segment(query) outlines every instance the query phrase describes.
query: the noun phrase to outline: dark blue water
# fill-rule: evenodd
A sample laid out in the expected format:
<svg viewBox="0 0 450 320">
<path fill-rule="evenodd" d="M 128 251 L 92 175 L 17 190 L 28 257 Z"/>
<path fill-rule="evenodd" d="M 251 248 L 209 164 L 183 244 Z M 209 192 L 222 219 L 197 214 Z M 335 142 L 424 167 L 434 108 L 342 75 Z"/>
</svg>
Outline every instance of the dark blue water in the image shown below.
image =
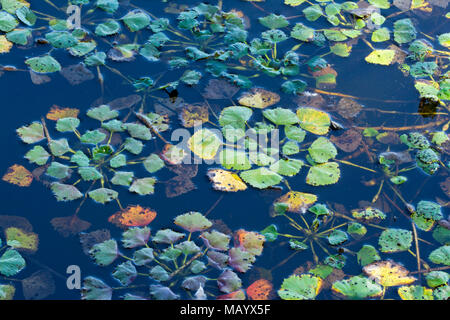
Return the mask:
<svg viewBox="0 0 450 320">
<path fill-rule="evenodd" d="M 134 88 L 117 75 L 102 67 L 102 73 L 105 79 L 105 91 L 103 97 L 97 78 L 72 87 L 59 73 L 51 74 L 51 82 L 41 85 L 33 85 L 28 72 L 5 72 L 0 78 L 0 93 L 2 109 L 0 151 L 0 171 L 16 163 L 32 169 L 23 156 L 30 148 L 18 139 L 15 129 L 38 119 L 46 114 L 52 105 L 81 109 L 80 116 L 85 119 L 84 112 L 102 97 L 104 103 L 135 93 Z M 113 284 L 109 269 L 99 268 L 83 253 L 78 236 L 62 237 L 50 224 L 51 218 L 72 215 L 79 205 L 78 201 L 66 203 L 57 202 L 52 193 L 36 180 L 26 189 L 0 181 L 0 190 L 2 197 L 0 215 L 22 216 L 29 220 L 40 239 L 38 252 L 27 257 L 27 268 L 20 273 L 20 278 L 24 278 L 43 268 L 52 271 L 57 289 L 48 299 L 80 299 L 80 291 L 67 289 L 65 281 L 67 265 L 80 265 L 83 277 L 93 275 Z M 174 198 L 166 198 L 163 184 L 157 184 L 155 195 L 139 196 L 120 188 L 120 200 L 123 205 L 136 204 L 156 210 L 158 215 L 151 225 L 152 230 L 170 226 L 174 216 L 190 211 L 207 212 L 219 198 L 222 198 L 207 218 L 221 220 L 232 230 L 242 229 L 259 231 L 271 224 L 276 224 L 280 232 L 295 234 L 295 230 L 282 217 L 272 218 L 269 214 L 271 203 L 288 190 L 248 190 L 236 193 L 222 193 L 213 190 L 206 176 L 208 165 L 200 165 L 198 174 L 193 180 L 198 189 Z M 367 108 L 408 112 L 417 112 L 420 99 L 414 87 L 412 77 L 406 77 L 395 67 L 382 67 L 365 63 L 364 58 L 371 50 L 360 40 L 354 47 L 349 59 L 327 54 L 326 59 L 338 73 L 337 86 L 329 91 L 360 97 L 359 102 Z M 382 178 L 380 168 L 363 153 L 350 161 L 377 170 L 378 174 L 341 164 L 341 178 L 337 184 L 325 187 L 315 187 L 305 184 L 306 170 L 288 181 L 293 190 L 317 194 L 321 203 L 326 203 L 332 208 L 338 203 L 349 211 L 360 207 L 360 201 L 370 202 L 378 190 L 379 184 L 366 188 L 361 182 Z M 279 238 L 274 242 L 265 244 L 263 255 L 258 258 L 253 269 L 243 276 L 244 288 L 260 276 L 261 269 L 270 270 L 275 290 L 279 288 L 283 279 L 287 277 L 297 268 L 314 259 L 309 250 L 297 254 L 285 264 L 275 267 L 293 253 L 287 242 Z M 417 169 L 406 173 L 410 181 L 399 188 L 407 201 L 446 199 L 445 195 L 438 186 L 448 174 L 442 169 L 432 177 Z M 224 2 L 224 10 L 239 9 L 250 19 L 249 39 L 265 30 L 256 19 L 271 12 L 291 16 L 299 14 L 299 10 L 281 4 L 280 0 L 268 0 L 258 4 L 266 13 L 247 2 L 231 0 Z M 167 72 L 166 63 L 150 63 L 138 55 L 135 61 L 123 63 L 108 61 L 108 65 L 131 77 L 149 76 L 155 79 L 163 73 L 162 83 L 177 80 L 185 70 Z M 121 231 L 106 220 L 119 209 L 115 201 L 103 206 L 88 199 L 80 210 L 79 217 L 91 223 L 90 231 L 106 228 L 110 230 L 112 236 L 119 240 Z M 363 111 L 353 125 L 365 127 L 384 125 L 388 127 L 424 124 L 437 120 L 417 116 Z M 14 47 L 10 53 L 0 56 L 0 65 L 16 65 L 20 69 L 26 69 L 23 59 L 48 52 L 48 45 L 25 50 Z M 282 93 L 279 88 L 283 80 L 262 75 L 254 79 L 254 84 L 279 93 L 281 97 L 279 106 L 295 108 L 296 104 L 293 96 Z M 388 217 L 381 225 L 411 230 L 411 223 L 389 202 L 382 200 Z M 446 24 L 442 18 L 422 18 L 415 16 L 416 28 L 426 34 L 444 32 Z M 211 77 L 205 72 L 200 84 L 193 88 L 179 86 L 179 96 L 189 103 L 202 102 L 201 92 Z M 132 3 L 148 10 L 157 16 L 168 16 L 173 23 L 177 16 L 164 13 L 165 2 L 139 0 Z M 60 48 L 51 53 L 64 66 L 78 63 L 79 59 L 70 56 Z M 434 245 L 421 244 L 421 257 L 425 257 L 438 246 L 429 233 L 418 231 L 420 237 L 429 241 Z M 416 259 L 408 253 L 396 253 L 393 258 L 411 269 L 416 269 Z M 378 230 L 371 228 L 368 233 L 375 236 L 349 246 L 349 250 L 357 252 L 364 242 L 377 247 Z M 352 254 L 348 253 L 348 262 L 343 271 L 349 275 L 357 275 L 362 271 Z M 66 16 L 47 5 L 32 0 L 32 8 L 62 18 Z M 328 49 L 306 44 L 298 52 L 309 56 L 327 53 Z M 327 95 L 327 105 L 324 109 L 331 112 L 334 120 L 349 125 L 332 110 L 340 98 Z M 159 141 L 146 144 L 143 154 L 160 151 L 164 145 Z M 163 182 L 175 175 L 163 169 L 156 177 Z M 389 187 L 382 190 L 402 208 L 402 204 Z M 155 100 L 147 98 L 145 108 L 151 112 Z M 319 299 L 331 299 L 330 290 L 324 290 Z M 214 100 L 214 104 L 225 107 L 230 105 L 229 101 Z M 179 126 L 177 118 L 171 117 L 171 129 Z M 328 255 L 316 247 L 318 257 L 322 260 Z M 115 16 L 120 17 L 129 10 L 125 5 Z M 293 46 L 291 42 L 279 48 L 280 53 Z M 176 1 L 171 3 L 195 4 L 200 1 Z M 85 129 L 94 129 L 93 123 L 86 121 Z M 339 160 L 350 154 L 339 151 Z M 17 299 L 23 298 L 18 285 Z M 159 97 L 166 98 L 165 93 L 154 93 Z M 291 19 L 291 26 L 302 19 Z M 404 150 L 406 146 L 396 145 L 397 150 Z M 314 79 L 309 79 L 309 85 L 314 86 Z M 313 141 L 313 135 L 309 135 L 307 142 Z M 330 248 L 330 253 L 336 253 L 336 248 Z M 35 27 L 46 24 L 41 20 Z M 165 132 L 164 137 L 170 139 L 170 134 Z M 383 259 L 392 257 L 384 254 Z M 330 135 L 340 135 L 339 131 Z M 392 103 L 386 100 L 401 101 Z"/>
</svg>

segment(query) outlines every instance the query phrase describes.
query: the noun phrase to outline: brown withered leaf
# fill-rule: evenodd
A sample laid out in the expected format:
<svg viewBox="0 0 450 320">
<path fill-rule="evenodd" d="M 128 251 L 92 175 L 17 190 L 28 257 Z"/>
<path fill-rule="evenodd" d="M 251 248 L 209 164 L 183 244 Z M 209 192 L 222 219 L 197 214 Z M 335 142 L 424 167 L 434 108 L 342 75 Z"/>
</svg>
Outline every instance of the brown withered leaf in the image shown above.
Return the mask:
<svg viewBox="0 0 450 320">
<path fill-rule="evenodd" d="M 344 131 L 344 133 L 339 136 L 331 136 L 330 140 L 334 143 L 337 147 L 346 152 L 352 152 L 356 150 L 359 146 L 362 140 L 362 136 L 360 132 L 354 129 L 351 129 Z"/>
<path fill-rule="evenodd" d="M 167 181 L 165 191 L 167 197 L 170 198 L 176 197 L 189 192 L 196 189 L 196 187 L 192 180 L 186 176 L 176 176 Z"/>
<path fill-rule="evenodd" d="M 60 71 L 61 75 L 72 85 L 78 85 L 86 81 L 87 81 L 91 80 L 95 78 L 95 76 L 92 71 L 86 68 L 84 64 L 83 63 L 79 63 L 79 64 L 68 66 L 64 68 Z"/>
<path fill-rule="evenodd" d="M 55 230 L 59 233 L 64 237 L 68 237 L 72 235 L 75 235 L 79 233 L 88 229 L 92 225 L 89 222 L 81 219 L 76 215 L 64 217 L 55 217 L 50 221 Z"/>
<path fill-rule="evenodd" d="M 208 84 L 204 90 L 203 95 L 206 99 L 230 99 L 239 91 L 238 87 L 231 84 L 228 81 L 224 80 L 215 79 L 211 79 Z"/>
<path fill-rule="evenodd" d="M 100 243 L 110 239 L 111 237 L 110 231 L 107 229 L 101 229 L 90 232 L 83 232 L 79 234 L 80 240 L 80 242 L 82 246 L 83 252 L 87 255 L 89 255 L 89 251 L 92 247 L 94 245 L 98 243 Z"/>
<path fill-rule="evenodd" d="M 135 94 L 133 94 L 128 96 L 120 98 L 114 99 L 115 100 L 109 102 L 108 104 L 112 109 L 119 110 L 131 108 L 142 100 L 142 96 Z"/>
<path fill-rule="evenodd" d="M 362 109 L 364 107 L 352 99 L 346 98 L 341 98 L 337 106 L 337 110 L 339 114 L 340 115 L 344 118 L 349 119 L 351 119 L 357 116 Z"/>
<path fill-rule="evenodd" d="M 442 190 L 446 195 L 448 197 L 450 197 L 450 177 L 447 177 L 446 180 L 442 181 L 440 184 L 440 186 Z"/>
<path fill-rule="evenodd" d="M 14 227 L 19 228 L 27 232 L 32 232 L 33 228 L 29 220 L 23 217 L 18 216 L 0 215 L 0 228 L 5 229 L 10 227 Z"/>
<path fill-rule="evenodd" d="M 26 300 L 40 300 L 45 298 L 51 295 L 55 292 L 55 283 L 53 277 L 49 271 L 43 270 L 39 270 L 21 281 L 22 285 L 23 294 Z"/>
<path fill-rule="evenodd" d="M 178 165 L 167 165 L 167 168 L 171 171 L 180 176 L 184 176 L 190 178 L 192 178 L 196 176 L 198 172 L 198 165 L 194 164 L 189 165 L 187 164 L 182 164 Z"/>
<path fill-rule="evenodd" d="M 299 106 L 308 106 L 320 109 L 324 107 L 326 103 L 326 101 L 323 97 L 323 96 L 317 93 L 313 92 L 306 91 L 301 94 L 302 95 L 297 95 L 295 99 L 294 100 L 298 105 Z"/>
<path fill-rule="evenodd" d="M 155 113 L 156 113 L 162 116 L 172 116 L 187 105 L 183 99 L 179 97 L 175 99 L 168 98 L 164 99 L 159 99 L 157 103 L 156 101 L 154 104 Z"/>
</svg>

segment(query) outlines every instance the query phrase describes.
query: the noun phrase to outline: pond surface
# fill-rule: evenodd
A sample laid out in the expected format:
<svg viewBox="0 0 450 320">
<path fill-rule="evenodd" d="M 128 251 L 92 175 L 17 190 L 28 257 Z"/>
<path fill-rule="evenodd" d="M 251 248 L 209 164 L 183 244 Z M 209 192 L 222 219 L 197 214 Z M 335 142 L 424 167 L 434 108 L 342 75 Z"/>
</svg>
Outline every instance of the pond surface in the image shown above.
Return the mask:
<svg viewBox="0 0 450 320">
<path fill-rule="evenodd" d="M 153 237 L 159 229 L 172 228 L 179 233 L 184 230 L 172 223 L 175 217 L 191 211 L 203 213 L 213 224 L 212 228 L 230 236 L 230 246 L 245 248 L 245 241 L 235 232 L 241 229 L 265 234 L 264 248 L 247 272 L 239 272 L 239 263 L 229 263 L 243 283 L 220 289 L 213 279 L 203 287 L 208 299 L 247 288 L 258 280 L 273 289 L 261 289 L 262 297 L 272 299 L 289 298 L 341 299 L 345 297 L 379 299 L 445 298 L 450 294 L 444 275 L 449 264 L 448 198 L 450 190 L 448 155 L 450 144 L 447 137 L 449 84 L 448 71 L 449 43 L 447 1 L 415 1 L 411 10 L 411 1 L 376 1 L 353 3 L 338 1 L 295 1 L 269 0 L 252 2 L 233 0 L 207 2 L 233 14 L 245 27 L 229 26 L 238 23 L 230 18 L 217 22 L 227 31 L 217 33 L 209 43 L 200 45 L 195 30 L 209 26 L 202 15 L 181 19 L 179 14 L 199 5 L 201 1 L 173 1 L 141 0 L 119 1 L 119 7 L 111 13 L 95 7 L 95 0 L 81 4 L 81 27 L 90 32 L 82 41 L 95 40 L 96 48 L 81 56 L 70 55 L 67 38 L 52 39 L 45 34 L 66 32 L 64 27 L 48 27 L 50 19 L 66 19 L 66 1 L 59 11 L 50 1 L 29 1 L 38 19 L 31 27 L 22 22 L 14 28 L 29 28 L 32 32 L 25 45 L 16 44 L 0 56 L 0 83 L 3 111 L 0 125 L 2 134 L 0 167 L 5 172 L 16 163 L 33 173 L 33 182 L 24 188 L 2 180 L 0 186 L 3 197 L 0 219 L 2 246 L 6 241 L 6 230 L 13 227 L 39 236 L 38 251 L 17 248 L 27 264 L 12 275 L 0 274 L 0 285 L 15 285 L 14 298 L 80 299 L 80 289 L 67 289 L 68 265 L 80 266 L 82 280 L 93 276 L 116 288 L 123 285 L 111 276 L 121 259 L 105 267 L 97 266 L 80 243 L 80 235 L 102 230 L 118 241 L 121 253 L 130 256 L 134 251 L 120 247 L 123 229 L 107 219 L 127 206 L 137 205 L 157 212 L 156 217 L 149 225 Z M 313 129 L 299 123 L 307 137 L 299 143 L 300 153 L 283 150 L 282 157 L 303 160 L 304 166 L 291 177 L 275 174 L 284 180 L 259 189 L 239 170 L 228 170 L 238 173 L 247 187 L 245 191 L 229 192 L 215 190 L 208 176 L 209 170 L 224 169 L 221 163 L 175 166 L 166 159 L 164 168 L 150 174 L 141 163 L 143 156 L 163 154 L 166 142 L 178 145 L 178 139 L 171 140 L 172 132 L 183 127 L 179 112 L 191 105 L 199 106 L 209 114 L 209 121 L 202 124 L 203 130 L 222 129 L 218 117 L 226 107 L 244 104 L 239 99 L 253 88 L 262 88 L 277 95 L 278 102 L 263 109 L 254 108 L 245 130 L 259 123 L 273 124 L 263 112 L 279 107 L 299 115 L 297 109 L 311 107 L 325 112 L 325 125 L 307 117 Z M 141 155 L 127 154 L 128 167 L 116 171 L 132 171 L 135 177 L 155 177 L 154 192 L 143 196 L 106 182 L 103 187 L 117 190 L 119 199 L 102 204 L 84 196 L 71 201 L 57 201 L 49 186 L 58 180 L 45 173 L 45 169 L 23 157 L 35 145 L 22 142 L 15 129 L 40 121 L 45 122 L 51 139 L 67 138 L 73 151 L 91 149 L 96 145 L 81 143 L 73 133 L 58 132 L 48 114 L 52 107 L 79 109 L 77 132 L 99 128 L 99 121 L 85 115 L 88 110 L 104 104 L 119 111 L 119 118 L 145 127 L 133 112 L 160 114 L 168 126 L 146 141 Z M 169 19 L 170 25 L 161 32 L 171 39 L 161 46 L 149 45 L 145 54 L 140 47 L 111 51 L 112 46 L 127 44 L 145 44 L 153 33 L 141 19 L 129 21 L 136 26 L 146 25 L 144 29 L 132 33 L 119 19 L 139 7 L 146 16 Z M 279 27 L 288 39 L 276 43 L 277 59 L 273 58 L 274 47 L 271 43 L 266 54 L 258 54 L 250 41 L 271 29 L 272 19 L 266 27 L 258 19 L 272 14 L 284 16 L 289 25 Z M 404 280 L 391 287 L 371 273 L 367 265 L 376 267 L 386 261 L 403 266 L 415 280 Z M 143 266 L 130 288 L 115 291 L 112 299 L 119 299 L 126 293 L 149 298 L 148 286 L 160 283 L 144 275 L 150 271 Z M 25 60 L 49 54 L 60 64 L 56 72 L 34 73 Z M 76 166 L 66 161 L 72 172 L 59 182 L 75 186 L 84 194 L 100 186 L 100 182 L 80 181 Z M 369 280 L 362 287 L 374 286 L 372 294 L 364 294 L 359 286 L 354 297 L 340 286 L 346 280 L 359 275 Z M 283 196 L 289 192 L 299 192 L 318 196 L 314 203 L 304 204 L 296 212 Z M 120 31 L 108 36 L 95 35 L 96 26 L 114 18 L 120 25 Z M 334 170 L 325 170 L 322 177 L 310 177 L 310 170 L 322 162 L 338 164 L 337 181 L 325 177 L 337 174 Z M 368 63 L 366 57 L 375 49 L 389 50 L 394 55 L 381 63 Z M 187 292 L 178 286 L 184 278 L 196 274 L 184 274 L 169 287 L 183 299 L 192 298 L 198 291 Z M 433 289 L 424 269 L 442 269 L 444 281 Z M 105 65 L 79 65 L 85 58 L 97 52 L 106 52 Z M 55 218 L 75 215 L 87 224 L 57 227 Z M 328 138 L 335 147 L 326 146 L 314 157 L 308 149 L 320 137 Z M 198 60 L 186 58 L 185 49 L 189 46 L 204 50 L 209 56 Z M 236 43 L 248 46 L 240 58 L 217 58 L 229 50 L 237 52 L 243 48 L 229 49 Z M 188 74 L 193 82 L 180 81 L 176 88 L 155 89 L 184 77 L 186 70 L 194 70 L 202 74 Z M 413 60 L 411 44 L 419 39 L 425 48 L 422 59 Z M 236 92 L 229 98 L 211 99 L 211 93 L 222 94 L 224 89 L 212 86 L 219 80 L 223 88 Z M 228 66 L 225 75 L 211 74 L 210 60 Z M 315 21 L 302 11 L 314 4 L 324 13 Z M 382 28 L 387 28 L 389 40 L 374 43 L 372 33 Z M 200 274 L 216 280 L 224 271 L 208 267 Z M 305 41 L 293 38 L 292 29 L 300 24 L 313 29 L 301 31 Z M 350 223 L 358 223 L 368 230 L 364 235 L 348 232 Z M 407 135 L 415 131 L 428 143 L 417 147 Z M 172 69 L 168 62 L 175 57 L 183 57 L 188 65 Z M 357 212 L 382 213 L 383 219 L 357 218 Z M 278 292 L 288 277 L 294 282 L 294 292 Z M 304 80 L 293 92 L 282 88 L 291 80 Z M 280 130 L 281 147 L 290 139 L 284 137 L 285 118 L 276 128 Z M 225 79 L 232 74 L 248 76 L 237 80 L 237 87 Z M 262 60 L 273 62 L 265 71 L 254 66 Z M 325 204 L 328 213 L 321 215 L 323 206 L 315 206 L 316 214 L 306 209 L 314 204 Z M 247 41 L 238 41 L 233 27 L 245 33 Z M 187 24 L 201 22 L 191 30 L 177 27 L 180 22 Z M 282 61 L 284 55 L 291 50 L 298 60 Z M 377 252 L 365 256 L 360 250 L 369 246 Z M 57 156 L 45 162 L 44 166 L 65 159 Z M 49 137 L 43 136 L 37 144 L 46 147 Z M 121 143 L 112 138 L 111 147 L 120 149 Z M 284 64 L 299 69 L 280 71 Z M 10 242 L 10 247 L 1 247 L 0 255 L 14 247 Z M 262 231 L 273 224 L 278 232 Z M 78 65 L 78 74 L 66 68 Z M 0 1 L 5 11 L 11 2 Z M 144 77 L 151 78 L 155 83 L 147 85 Z M 317 126 L 325 127 L 324 132 L 317 133 Z M 178 171 L 184 178 L 173 180 Z M 305 285 L 306 276 L 315 281 Z M 291 241 L 303 241 L 304 248 Z M 202 141 L 203 146 L 210 147 L 210 141 Z M 169 281 L 161 281 L 161 286 L 169 286 Z M 172 297 L 159 293 L 152 297 Z M 373 23 L 384 17 L 384 24 Z M 365 20 L 366 26 L 354 27 Z M 341 29 L 350 30 L 346 36 Z M 334 27 L 330 22 L 339 19 Z M 108 179 L 115 175 L 108 171 Z"/>
</svg>

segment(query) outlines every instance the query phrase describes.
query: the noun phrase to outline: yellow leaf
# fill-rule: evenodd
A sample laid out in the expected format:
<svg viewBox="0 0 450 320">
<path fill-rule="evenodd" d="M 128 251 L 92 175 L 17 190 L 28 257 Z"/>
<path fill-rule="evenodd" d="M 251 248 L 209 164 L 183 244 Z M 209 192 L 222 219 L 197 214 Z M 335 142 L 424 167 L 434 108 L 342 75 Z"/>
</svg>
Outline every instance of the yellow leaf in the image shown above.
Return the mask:
<svg viewBox="0 0 450 320">
<path fill-rule="evenodd" d="M 291 212 L 300 213 L 304 213 L 311 205 L 317 201 L 317 196 L 313 194 L 306 193 L 295 191 L 290 191 L 276 200 L 275 203 L 285 203 L 289 205 L 287 211 Z"/>
<path fill-rule="evenodd" d="M 208 107 L 204 105 L 188 105 L 187 107 L 183 108 L 180 114 L 180 119 L 184 127 L 194 127 L 202 124 L 209 121 L 209 116 Z"/>
<path fill-rule="evenodd" d="M 0 35 L 0 54 L 3 53 L 8 53 L 12 47 L 13 45 L 13 43 L 7 40 L 6 36 L 2 35 Z"/>
<path fill-rule="evenodd" d="M 10 227 L 5 230 L 5 233 L 8 245 L 13 248 L 24 249 L 34 252 L 38 250 L 38 244 L 39 240 L 38 235 L 32 232 L 27 232 L 21 229 L 14 227 Z"/>
<path fill-rule="evenodd" d="M 207 174 L 210 179 L 213 183 L 213 188 L 220 191 L 233 192 L 241 191 L 247 189 L 247 186 L 241 179 L 238 175 L 232 172 L 221 169 L 210 169 Z"/>
<path fill-rule="evenodd" d="M 404 285 L 409 284 L 417 280 L 415 277 L 408 276 L 409 271 L 401 265 L 391 261 L 380 261 L 367 265 L 363 269 L 364 273 L 381 285 L 386 287 Z"/>
<path fill-rule="evenodd" d="M 250 91 L 245 93 L 240 97 L 239 102 L 241 105 L 254 108 L 263 109 L 269 106 L 272 106 L 280 101 L 280 97 L 278 94 L 259 88 L 255 88 Z"/>
<path fill-rule="evenodd" d="M 328 133 L 331 122 L 330 118 L 328 114 L 322 111 L 311 108 L 299 108 L 297 111 L 297 115 L 300 121 L 300 125 L 303 129 L 318 135 L 324 135 Z"/>
<path fill-rule="evenodd" d="M 189 138 L 188 143 L 189 148 L 194 154 L 203 159 L 208 160 L 214 159 L 217 152 L 222 143 L 218 136 L 212 131 L 208 129 L 199 129 Z"/>
</svg>

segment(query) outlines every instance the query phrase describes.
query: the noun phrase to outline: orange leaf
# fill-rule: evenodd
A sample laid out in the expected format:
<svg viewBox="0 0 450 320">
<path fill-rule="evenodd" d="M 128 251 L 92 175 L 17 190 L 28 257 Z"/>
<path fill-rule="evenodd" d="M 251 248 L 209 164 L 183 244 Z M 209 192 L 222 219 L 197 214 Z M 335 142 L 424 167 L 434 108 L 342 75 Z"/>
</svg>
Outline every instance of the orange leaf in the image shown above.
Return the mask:
<svg viewBox="0 0 450 320">
<path fill-rule="evenodd" d="M 248 297 L 252 300 L 269 300 L 269 297 L 273 288 L 273 286 L 271 282 L 265 279 L 259 279 L 251 284 L 246 290 Z"/>
<path fill-rule="evenodd" d="M 47 119 L 52 120 L 56 120 L 69 117 L 73 117 L 75 118 L 79 115 L 79 110 L 74 108 L 61 108 L 57 105 L 53 105 L 50 110 L 46 115 Z"/>
<path fill-rule="evenodd" d="M 33 177 L 30 171 L 29 171 L 24 167 L 20 165 L 14 164 L 13 166 L 9 167 L 2 179 L 7 182 L 13 184 L 23 187 L 27 187 L 32 183 Z"/>
<path fill-rule="evenodd" d="M 138 205 L 130 206 L 114 214 L 108 218 L 108 221 L 115 224 L 119 227 L 123 227 L 124 228 L 128 227 L 145 226 L 152 222 L 155 218 L 157 214 L 156 212 L 148 208 L 144 208 Z"/>
<path fill-rule="evenodd" d="M 243 290 L 239 290 L 237 291 L 231 292 L 231 293 L 219 296 L 217 296 L 217 300 L 245 300 L 246 296 L 245 297 L 245 293 Z"/>
</svg>

